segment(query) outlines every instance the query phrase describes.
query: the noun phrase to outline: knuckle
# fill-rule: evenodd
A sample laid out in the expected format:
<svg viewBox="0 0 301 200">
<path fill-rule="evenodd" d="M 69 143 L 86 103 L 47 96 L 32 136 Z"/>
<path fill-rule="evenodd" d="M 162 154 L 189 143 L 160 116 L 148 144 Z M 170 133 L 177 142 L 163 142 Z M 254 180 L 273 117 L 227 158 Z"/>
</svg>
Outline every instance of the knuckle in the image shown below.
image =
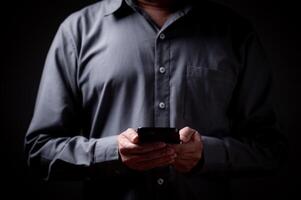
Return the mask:
<svg viewBox="0 0 301 200">
<path fill-rule="evenodd" d="M 128 135 L 131 131 L 131 128 L 129 128 L 125 131 L 123 132 Z"/>
<path fill-rule="evenodd" d="M 136 132 L 133 128 L 129 128 L 128 130 L 130 134 L 136 134 Z"/>
<path fill-rule="evenodd" d="M 124 133 L 128 136 L 131 136 L 133 132 L 133 129 L 132 128 L 128 128 Z"/>
<path fill-rule="evenodd" d="M 187 130 L 192 129 L 188 126 L 185 126 L 184 129 L 185 130 Z"/>
</svg>

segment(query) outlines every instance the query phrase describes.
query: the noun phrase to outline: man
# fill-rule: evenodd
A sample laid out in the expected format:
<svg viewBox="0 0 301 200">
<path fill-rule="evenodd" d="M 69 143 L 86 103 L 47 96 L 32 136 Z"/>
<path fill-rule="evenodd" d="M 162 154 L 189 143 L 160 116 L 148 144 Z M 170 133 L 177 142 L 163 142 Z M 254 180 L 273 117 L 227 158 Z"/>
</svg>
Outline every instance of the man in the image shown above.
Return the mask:
<svg viewBox="0 0 301 200">
<path fill-rule="evenodd" d="M 45 179 L 84 180 L 87 197 L 108 197 L 112 199 L 215 199 L 226 198 L 228 181 L 231 175 L 267 171 L 274 169 L 281 157 L 283 146 L 281 137 L 275 127 L 275 118 L 271 103 L 271 73 L 261 46 L 256 34 L 249 23 L 224 7 L 205 1 L 163 0 L 103 0 L 72 15 L 62 23 L 53 42 L 46 61 L 33 118 L 26 136 L 25 146 L 29 164 L 32 169 Z M 136 131 L 137 127 L 176 127 L 180 129 L 181 144 L 173 145 L 160 142 L 148 144 L 140 144 Z"/>
</svg>

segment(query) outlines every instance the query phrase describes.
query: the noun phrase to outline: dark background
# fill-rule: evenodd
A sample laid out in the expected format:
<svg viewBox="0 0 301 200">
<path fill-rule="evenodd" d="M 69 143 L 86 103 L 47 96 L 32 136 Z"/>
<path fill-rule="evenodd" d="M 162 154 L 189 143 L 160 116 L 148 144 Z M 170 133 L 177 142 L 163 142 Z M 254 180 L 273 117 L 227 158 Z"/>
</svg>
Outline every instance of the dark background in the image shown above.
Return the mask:
<svg viewBox="0 0 301 200">
<path fill-rule="evenodd" d="M 81 199 L 81 184 L 77 182 L 65 182 L 45 183 L 32 179 L 29 175 L 23 153 L 23 144 L 24 136 L 32 115 L 36 96 L 44 61 L 49 47 L 59 24 L 71 13 L 97 0 L 30 0 L 22 2 L 13 1 L 8 5 L 2 5 L 1 33 L 3 34 L 1 45 L 2 52 L 1 81 L 1 146 L 1 191 L 0 195 L 2 199 L 17 197 L 37 199 L 69 199 L 76 200 Z M 288 139 L 290 148 L 288 162 L 277 176 L 261 178 L 256 177 L 237 179 L 233 180 L 232 187 L 233 199 L 289 199 L 298 193 L 297 186 L 294 182 L 298 182 L 300 165 L 298 161 L 300 151 L 297 147 L 299 142 L 301 109 L 299 105 L 301 101 L 301 68 L 300 64 L 301 48 L 299 12 L 300 7 L 289 1 L 278 2 L 271 0 L 217 0 L 229 6 L 242 15 L 252 21 L 260 36 L 274 70 L 275 80 L 275 103 L 280 127 Z"/>
</svg>

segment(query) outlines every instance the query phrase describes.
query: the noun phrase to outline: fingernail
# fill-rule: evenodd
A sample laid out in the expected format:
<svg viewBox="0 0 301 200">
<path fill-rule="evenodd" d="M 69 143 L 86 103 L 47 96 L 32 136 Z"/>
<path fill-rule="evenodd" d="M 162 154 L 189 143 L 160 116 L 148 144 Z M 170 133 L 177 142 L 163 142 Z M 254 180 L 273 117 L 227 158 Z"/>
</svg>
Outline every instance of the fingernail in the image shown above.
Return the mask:
<svg viewBox="0 0 301 200">
<path fill-rule="evenodd" d="M 137 143 L 139 141 L 138 136 L 134 136 L 132 140 L 133 143 Z"/>
</svg>

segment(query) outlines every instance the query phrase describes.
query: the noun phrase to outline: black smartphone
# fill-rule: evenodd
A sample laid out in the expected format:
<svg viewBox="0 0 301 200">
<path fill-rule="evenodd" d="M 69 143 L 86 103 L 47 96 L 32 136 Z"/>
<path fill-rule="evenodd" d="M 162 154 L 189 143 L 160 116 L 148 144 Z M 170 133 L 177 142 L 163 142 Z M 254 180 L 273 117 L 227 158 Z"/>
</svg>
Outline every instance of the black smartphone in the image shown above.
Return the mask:
<svg viewBox="0 0 301 200">
<path fill-rule="evenodd" d="M 141 127 L 137 130 L 139 141 L 139 143 L 146 143 L 159 142 L 163 142 L 171 144 L 178 144 L 180 143 L 179 130 L 176 128 L 162 127 Z"/>
</svg>

